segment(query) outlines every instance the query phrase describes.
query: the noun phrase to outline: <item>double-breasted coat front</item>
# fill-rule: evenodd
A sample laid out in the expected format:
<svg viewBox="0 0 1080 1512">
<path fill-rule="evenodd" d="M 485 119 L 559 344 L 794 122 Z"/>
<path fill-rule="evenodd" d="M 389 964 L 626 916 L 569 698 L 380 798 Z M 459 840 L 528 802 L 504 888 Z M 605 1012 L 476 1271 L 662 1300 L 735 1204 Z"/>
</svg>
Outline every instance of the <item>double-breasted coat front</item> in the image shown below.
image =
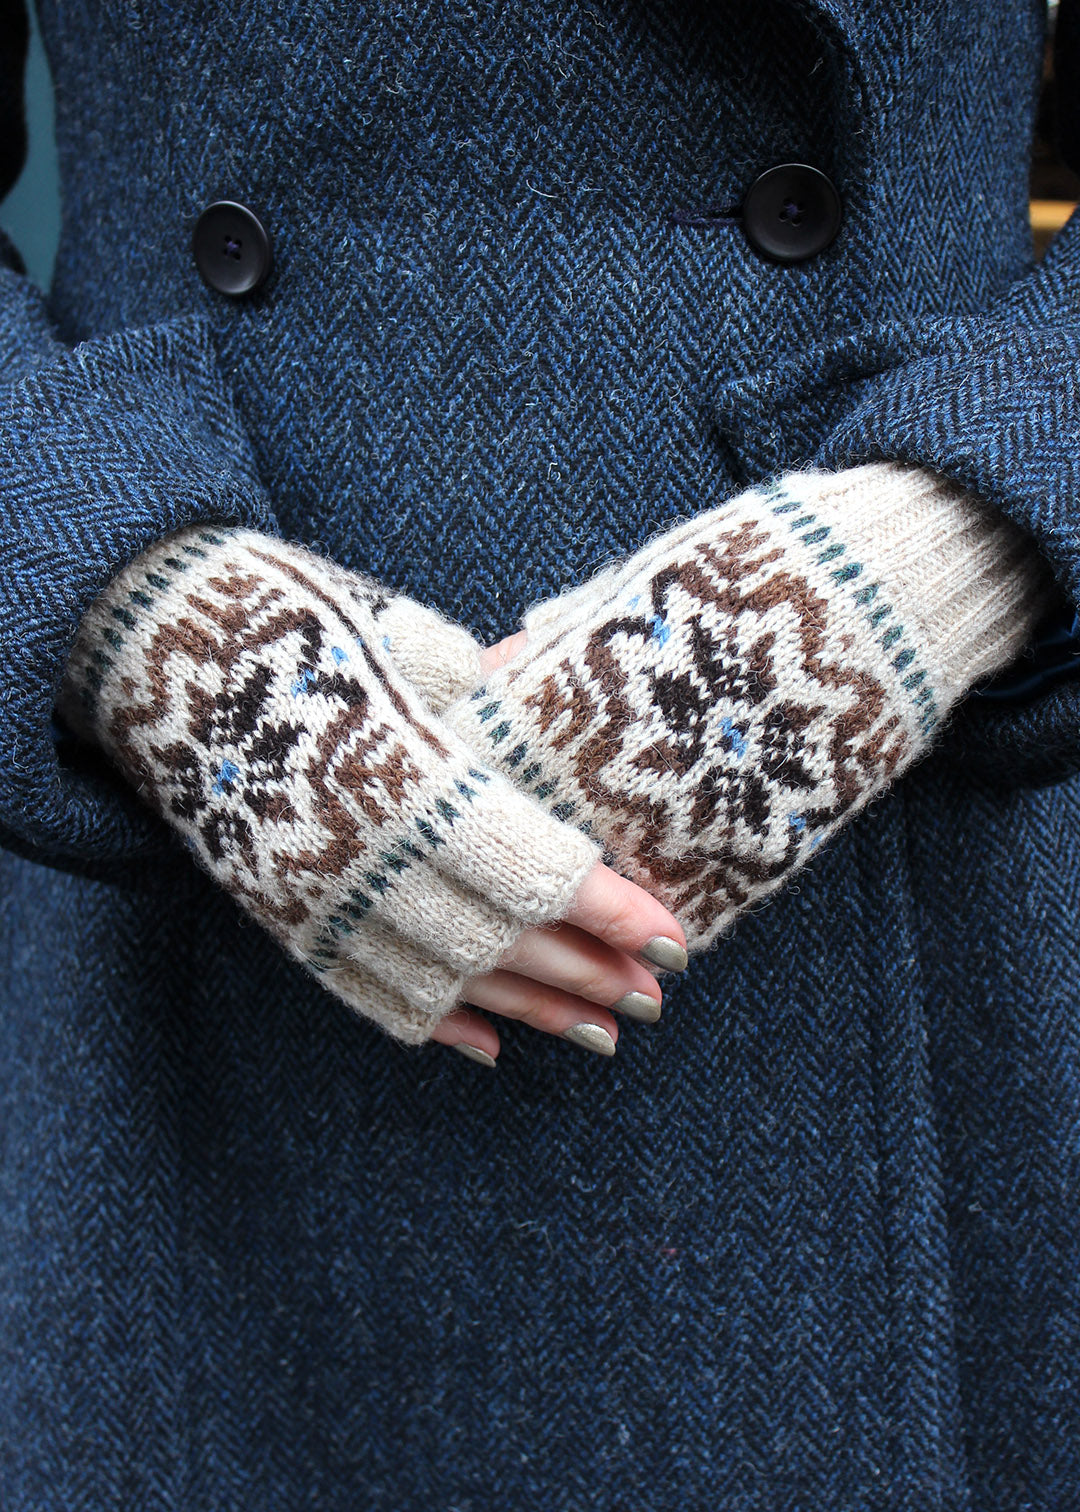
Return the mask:
<svg viewBox="0 0 1080 1512">
<path fill-rule="evenodd" d="M 1028 223 L 1028 164 L 1048 18 L 1042 0 L 860 4 L 853 0 L 511 0 L 365 5 L 318 0 L 37 0 L 55 94 L 64 224 L 51 288 L 35 289 L 9 242 L 0 269 L 0 1504 L 14 1512 L 247 1509 L 810 1512 L 1064 1512 L 1080 1506 L 1080 687 L 1070 671 L 1080 590 L 1080 220 L 1074 217 L 1035 266 Z M 1055 572 L 1039 652 L 964 702 L 937 748 L 674 985 L 661 1024 L 627 1027 L 613 1062 L 510 1025 L 496 1074 L 431 1047 L 408 1052 L 330 997 L 209 882 L 158 818 L 53 716 L 58 682 L 81 615 L 120 567 L 166 533 L 192 521 L 237 521 L 306 543 L 441 609 L 488 642 L 514 629 L 521 612 L 680 518 L 787 467 L 845 467 L 878 457 L 907 459 L 956 477 L 1026 529 Z M 248 288 L 230 293 L 192 255 L 201 212 L 221 200 L 251 213 L 264 233 Z M 5 4 L 0 39 L 3 183 L 19 172 L 25 15 Z M 1080 162 L 1080 7 L 1062 0 L 1057 33 L 1061 150 Z M 782 164 L 790 169 L 796 256 L 770 256 L 754 220 L 754 186 Z"/>
</svg>

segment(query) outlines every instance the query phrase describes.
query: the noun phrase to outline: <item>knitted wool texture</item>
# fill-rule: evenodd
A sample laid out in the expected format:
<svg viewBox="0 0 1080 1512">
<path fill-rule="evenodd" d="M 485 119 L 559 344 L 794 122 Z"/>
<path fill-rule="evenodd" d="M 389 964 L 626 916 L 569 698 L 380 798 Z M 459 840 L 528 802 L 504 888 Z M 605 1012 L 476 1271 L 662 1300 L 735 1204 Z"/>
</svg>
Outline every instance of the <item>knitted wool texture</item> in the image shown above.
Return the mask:
<svg viewBox="0 0 1080 1512">
<path fill-rule="evenodd" d="M 828 837 L 925 752 L 968 686 L 1013 659 L 1028 639 L 1051 580 L 1022 531 L 945 478 L 918 468 L 884 462 L 837 473 L 793 473 L 669 529 L 628 558 L 524 614 L 527 648 L 479 687 L 480 644 L 440 613 L 305 550 L 243 529 L 178 531 L 115 578 L 83 622 L 58 706 L 71 725 L 106 749 L 148 802 L 183 834 L 205 868 L 333 993 L 402 1041 L 421 1044 L 459 1000 L 467 977 L 492 969 L 524 927 L 560 919 L 591 867 L 602 858 L 662 900 L 683 923 L 691 953 L 708 949 L 746 907 L 774 892 Z"/>
<path fill-rule="evenodd" d="M 930 749 L 950 710 L 975 681 L 1012 661 L 1029 639 L 1051 584 L 1049 570 L 1020 529 L 953 483 L 921 468 L 885 463 L 828 473 L 790 474 L 676 526 L 579 587 L 525 614 L 526 650 L 447 710 L 445 719 L 473 748 L 564 820 L 603 842 L 606 861 L 665 903 L 684 927 L 691 953 L 709 948 L 747 906 L 777 890 L 828 837 Z"/>
<path fill-rule="evenodd" d="M 441 699 L 475 666 L 479 649 L 468 634 L 408 599 L 394 604 L 367 580 L 348 575 L 304 549 L 249 531 L 188 527 L 143 554 L 116 577 L 83 620 L 57 706 L 72 728 L 103 747 L 150 805 L 182 834 L 203 867 L 332 992 L 404 1043 L 421 1043 L 461 998 L 464 981 L 492 969 L 525 928 L 561 918 L 599 856 L 598 846 L 485 765 L 432 715 L 381 644 L 397 632 L 404 662 Z"/>
<path fill-rule="evenodd" d="M 367 575 L 344 569 L 329 559 L 320 559 L 320 571 L 332 577 L 338 591 L 344 593 L 372 617 L 378 642 L 387 653 L 398 673 L 416 688 L 432 711 L 440 713 L 461 695 L 474 689 L 482 677 L 482 644 L 464 628 L 433 607 L 421 603 L 403 594 L 390 594 L 382 584 Z"/>
</svg>

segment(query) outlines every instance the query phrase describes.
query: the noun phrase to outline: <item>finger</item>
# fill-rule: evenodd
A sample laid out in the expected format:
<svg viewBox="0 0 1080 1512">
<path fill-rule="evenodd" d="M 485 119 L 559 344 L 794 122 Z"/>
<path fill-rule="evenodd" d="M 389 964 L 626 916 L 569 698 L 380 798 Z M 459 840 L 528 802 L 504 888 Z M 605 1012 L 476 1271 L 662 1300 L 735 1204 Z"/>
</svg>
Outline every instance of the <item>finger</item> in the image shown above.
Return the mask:
<svg viewBox="0 0 1080 1512">
<path fill-rule="evenodd" d="M 453 1048 L 465 1047 L 481 1054 L 469 1058 L 480 1060 L 480 1056 L 486 1056 L 494 1063 L 500 1051 L 500 1039 L 494 1026 L 481 1014 L 464 1005 L 441 1020 L 431 1035 L 432 1040 L 445 1046 Z"/>
<path fill-rule="evenodd" d="M 574 925 L 560 923 L 553 926 L 525 930 L 498 960 L 497 969 L 511 970 L 522 976 L 559 989 L 590 1002 L 614 1009 L 618 1003 L 632 1016 L 642 1017 L 640 998 L 647 996 L 656 1006 L 648 1015 L 653 1021 L 660 1016 L 659 991 L 655 979 L 645 967 L 623 951 L 616 949 Z"/>
<path fill-rule="evenodd" d="M 685 970 L 687 962 L 685 931 L 671 912 L 649 893 L 602 863 L 597 863 L 577 892 L 565 920 L 612 946 L 634 955 L 641 955 L 649 965 L 663 971 Z"/>
<path fill-rule="evenodd" d="M 470 1004 L 525 1024 L 541 1032 L 572 1039 L 574 1031 L 585 1030 L 585 1035 L 576 1041 L 584 1047 L 605 1054 L 613 1054 L 619 1035 L 618 1021 L 609 1012 L 572 995 L 513 972 L 499 969 L 468 982 L 466 989 Z"/>
<path fill-rule="evenodd" d="M 527 631 L 519 630 L 494 645 L 483 650 L 480 657 L 480 664 L 484 674 L 499 669 L 524 649 L 527 639 Z"/>
</svg>

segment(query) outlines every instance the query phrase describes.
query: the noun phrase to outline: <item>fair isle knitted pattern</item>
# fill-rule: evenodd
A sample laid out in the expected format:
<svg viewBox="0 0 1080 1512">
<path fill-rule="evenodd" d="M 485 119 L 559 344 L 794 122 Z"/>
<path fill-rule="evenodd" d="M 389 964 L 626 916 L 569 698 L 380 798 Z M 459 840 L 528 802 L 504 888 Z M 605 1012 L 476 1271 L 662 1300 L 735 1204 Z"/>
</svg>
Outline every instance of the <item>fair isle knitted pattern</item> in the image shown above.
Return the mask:
<svg viewBox="0 0 1080 1512">
<path fill-rule="evenodd" d="M 436 608 L 421 603 L 404 594 L 392 594 L 377 580 L 359 572 L 342 568 L 330 558 L 322 558 L 320 566 L 354 602 L 359 603 L 372 618 L 379 643 L 401 676 L 414 685 L 430 709 L 439 714 L 458 697 L 473 689 L 482 676 L 482 645 L 475 637 Z"/>
<path fill-rule="evenodd" d="M 467 978 L 490 971 L 525 928 L 561 919 L 600 854 L 579 829 L 562 824 L 493 770 L 433 715 L 384 653 L 382 627 L 366 606 L 364 584 L 353 590 L 313 552 L 250 531 L 188 527 L 143 554 L 112 581 L 83 620 L 57 706 L 74 729 L 103 747 L 150 805 L 180 832 L 205 869 L 330 991 L 403 1042 L 420 1044 L 459 1001 Z"/>
<path fill-rule="evenodd" d="M 840 474 L 791 474 L 678 525 L 579 587 L 530 611 L 522 620 L 530 639 L 522 653 L 447 711 L 446 720 L 480 753 L 563 819 L 602 842 L 605 861 L 659 898 L 681 920 L 692 952 L 712 946 L 746 907 L 771 894 L 830 836 L 924 753 L 966 685 L 1014 657 L 1029 637 L 1049 582 L 1048 569 L 1018 529 L 941 476 L 896 464 L 872 464 Z"/>
</svg>

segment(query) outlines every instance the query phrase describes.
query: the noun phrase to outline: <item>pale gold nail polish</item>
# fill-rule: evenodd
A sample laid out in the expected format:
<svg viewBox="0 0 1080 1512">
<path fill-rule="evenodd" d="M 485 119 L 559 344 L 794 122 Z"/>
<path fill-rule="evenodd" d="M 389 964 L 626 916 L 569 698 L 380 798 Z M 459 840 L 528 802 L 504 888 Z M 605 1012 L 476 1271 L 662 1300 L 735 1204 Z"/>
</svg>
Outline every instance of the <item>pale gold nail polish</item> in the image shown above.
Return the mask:
<svg viewBox="0 0 1080 1512">
<path fill-rule="evenodd" d="M 582 1022 L 565 1029 L 561 1036 L 575 1044 L 606 1056 L 613 1056 L 616 1052 L 616 1043 L 609 1033 L 602 1027 L 590 1022 Z"/>
<path fill-rule="evenodd" d="M 661 1004 L 655 999 L 639 990 L 627 993 L 612 1005 L 612 1011 L 617 1012 L 637 1021 L 652 1023 L 658 1021 L 661 1016 Z"/>
<path fill-rule="evenodd" d="M 496 1060 L 489 1054 L 478 1047 L 463 1042 L 459 1042 L 450 1047 L 471 1059 L 479 1063 L 492 1068 L 496 1067 Z"/>
<path fill-rule="evenodd" d="M 688 962 L 687 951 L 673 939 L 665 936 L 652 937 L 641 949 L 640 955 L 665 971 L 679 972 L 686 969 Z"/>
</svg>

